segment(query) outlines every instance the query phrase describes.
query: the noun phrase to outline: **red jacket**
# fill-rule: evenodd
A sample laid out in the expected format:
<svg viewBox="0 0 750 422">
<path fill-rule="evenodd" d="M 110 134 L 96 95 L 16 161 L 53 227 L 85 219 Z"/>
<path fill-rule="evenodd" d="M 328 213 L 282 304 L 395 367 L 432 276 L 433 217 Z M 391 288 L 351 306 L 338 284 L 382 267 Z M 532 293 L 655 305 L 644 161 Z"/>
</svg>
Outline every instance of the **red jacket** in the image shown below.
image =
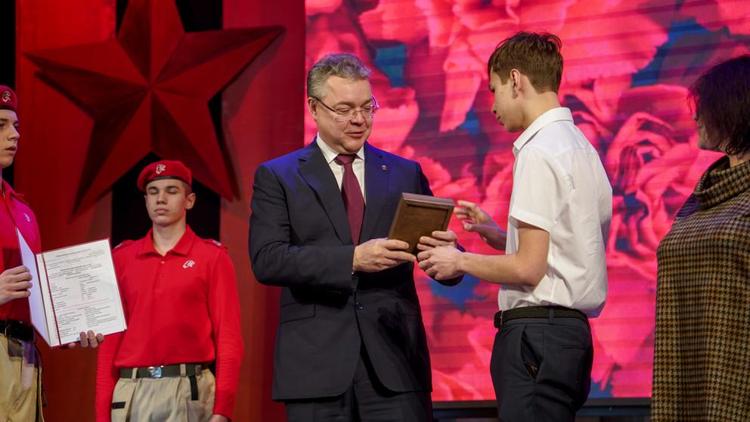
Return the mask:
<svg viewBox="0 0 750 422">
<path fill-rule="evenodd" d="M 151 232 L 138 241 L 126 241 L 114 249 L 113 258 L 128 327 L 125 332 L 108 336 L 100 348 L 98 355 L 96 390 L 96 421 L 110 421 L 110 408 L 114 388 L 121 367 L 139 367 L 216 361 L 216 389 L 214 413 L 231 418 L 233 410 L 243 350 L 236 276 L 232 262 L 225 248 L 216 242 L 199 238 L 189 227 L 175 247 L 162 257 L 154 248 Z"/>
<path fill-rule="evenodd" d="M 0 197 L 0 242 L 0 272 L 21 265 L 21 259 L 16 231 L 16 226 L 20 231 L 34 253 L 41 252 L 41 241 L 37 221 L 31 209 L 11 187 L 7 182 L 2 181 L 3 193 Z M 10 301 L 0 307 L 0 320 L 12 319 L 22 321 L 30 324 L 30 317 L 28 299 L 24 298 Z"/>
</svg>

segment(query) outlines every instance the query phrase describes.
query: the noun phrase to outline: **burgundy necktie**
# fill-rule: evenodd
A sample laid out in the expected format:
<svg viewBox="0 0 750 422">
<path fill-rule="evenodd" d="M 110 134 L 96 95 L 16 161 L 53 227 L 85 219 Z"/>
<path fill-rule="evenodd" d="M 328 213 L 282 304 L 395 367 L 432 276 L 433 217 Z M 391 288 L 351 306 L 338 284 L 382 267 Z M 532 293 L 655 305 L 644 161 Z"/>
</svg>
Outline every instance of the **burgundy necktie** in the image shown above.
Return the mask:
<svg viewBox="0 0 750 422">
<path fill-rule="evenodd" d="M 344 172 L 341 192 L 347 212 L 353 242 L 355 245 L 359 244 L 359 240 L 364 213 L 365 205 L 361 189 L 353 170 L 353 162 L 357 157 L 352 154 L 339 154 L 335 159 L 336 163 L 344 166 Z"/>
</svg>

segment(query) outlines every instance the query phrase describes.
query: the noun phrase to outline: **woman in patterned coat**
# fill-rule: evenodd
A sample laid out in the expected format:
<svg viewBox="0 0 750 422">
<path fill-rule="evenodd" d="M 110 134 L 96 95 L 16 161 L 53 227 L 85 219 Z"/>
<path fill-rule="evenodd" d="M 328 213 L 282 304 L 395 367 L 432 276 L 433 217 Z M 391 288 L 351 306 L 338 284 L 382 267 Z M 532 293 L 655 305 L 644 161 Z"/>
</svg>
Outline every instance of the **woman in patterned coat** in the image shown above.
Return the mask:
<svg viewBox="0 0 750 422">
<path fill-rule="evenodd" d="M 700 148 L 719 151 L 725 154 L 704 173 L 692 194 L 677 214 L 671 230 L 663 239 L 658 249 L 658 276 L 652 421 L 722 421 L 750 421 L 750 54 L 717 64 L 700 77 L 691 88 L 691 97 L 695 106 Z"/>
</svg>

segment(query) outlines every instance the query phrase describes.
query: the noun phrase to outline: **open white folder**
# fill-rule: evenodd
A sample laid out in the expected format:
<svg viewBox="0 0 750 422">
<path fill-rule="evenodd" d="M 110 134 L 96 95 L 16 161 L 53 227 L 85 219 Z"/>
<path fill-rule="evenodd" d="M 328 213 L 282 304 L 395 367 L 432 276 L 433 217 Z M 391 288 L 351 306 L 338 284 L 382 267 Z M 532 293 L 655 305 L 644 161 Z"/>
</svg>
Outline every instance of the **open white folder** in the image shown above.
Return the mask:
<svg viewBox="0 0 750 422">
<path fill-rule="evenodd" d="M 29 301 L 32 325 L 49 346 L 54 347 L 78 341 L 80 332 L 92 331 L 104 335 L 123 331 L 127 328 L 113 263 L 109 241 L 105 239 L 76 245 L 36 254 L 33 253 L 21 233 L 17 231 L 23 265 L 29 269 L 32 277 Z"/>
</svg>

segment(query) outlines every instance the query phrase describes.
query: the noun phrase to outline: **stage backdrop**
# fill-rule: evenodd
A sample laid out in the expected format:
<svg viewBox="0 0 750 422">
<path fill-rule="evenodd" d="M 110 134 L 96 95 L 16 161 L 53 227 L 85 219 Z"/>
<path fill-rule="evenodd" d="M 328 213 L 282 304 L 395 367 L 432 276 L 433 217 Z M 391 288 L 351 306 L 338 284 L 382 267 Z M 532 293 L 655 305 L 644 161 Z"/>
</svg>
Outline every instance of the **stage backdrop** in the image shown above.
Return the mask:
<svg viewBox="0 0 750 422">
<path fill-rule="evenodd" d="M 104 147 L 90 144 L 114 142 L 116 131 L 109 138 L 96 131 L 95 117 L 100 110 L 87 110 L 45 80 L 42 72 L 57 69 L 48 62 L 68 63 L 71 68 L 86 62 L 91 74 L 79 71 L 57 73 L 68 81 L 77 78 L 82 83 L 73 94 L 94 93 L 92 100 L 115 99 L 122 91 L 92 88 L 103 82 L 98 73 L 136 72 L 133 68 L 113 66 L 124 59 L 108 47 L 77 56 L 65 52 L 49 53 L 47 62 L 31 62 L 29 54 L 111 41 L 126 6 L 147 7 L 159 15 L 138 21 L 144 26 L 130 33 L 130 40 L 148 46 L 183 31 L 192 33 L 196 18 L 184 19 L 207 4 L 204 0 L 16 0 L 16 87 L 20 96 L 21 138 L 14 182 L 38 215 L 45 250 L 110 236 L 115 225 L 111 193 L 93 197 L 94 201 L 74 212 L 80 186 L 92 185 L 102 180 L 85 173 L 88 150 Z M 219 229 L 219 239 L 229 248 L 238 277 L 245 348 L 234 421 L 282 421 L 284 409 L 270 400 L 273 340 L 278 319 L 278 290 L 260 285 L 252 278 L 247 251 L 248 216 L 253 172 L 259 163 L 303 145 L 303 104 L 298 100 L 304 96 L 304 3 L 293 0 L 221 0 L 217 29 L 227 30 L 277 25 L 283 32 L 211 102 L 219 107 L 217 134 L 227 167 L 212 161 L 228 173 L 236 190 L 233 199 L 220 199 L 220 220 L 207 223 Z M 43 356 L 47 404 L 44 414 L 48 422 L 93 421 L 95 352 L 88 350 L 52 350 L 40 344 Z M 210 79 L 196 79 L 193 84 L 172 85 L 174 94 L 187 86 L 189 94 L 200 94 L 215 88 L 216 74 Z M 121 158 L 130 160 L 136 151 L 145 157 L 143 137 L 135 136 L 122 144 Z M 179 117 L 195 123 L 205 132 L 209 107 L 207 103 L 197 114 Z M 136 49 L 142 62 L 163 65 L 164 42 L 149 62 L 146 49 Z M 120 164 L 102 160 L 91 167 L 107 177 Z M 158 140 L 156 147 L 175 140 L 178 135 L 192 136 L 196 133 L 173 133 L 169 139 L 156 131 L 149 134 Z M 209 135 L 184 150 L 215 147 L 217 141 Z M 183 22 L 171 20 L 165 10 L 176 4 Z M 156 19 L 156 31 L 148 31 L 147 24 Z M 112 88 L 130 78 L 114 81 Z M 154 155 L 164 154 L 165 149 L 152 151 Z M 206 168 L 196 168 L 196 173 L 205 173 Z M 157 89 L 155 82 L 144 90 Z M 212 0 L 210 10 L 216 11 Z"/>
<path fill-rule="evenodd" d="M 487 88 L 486 62 L 497 43 L 520 30 L 553 32 L 562 38 L 565 67 L 560 95 L 563 105 L 571 109 L 577 123 L 600 153 L 613 187 L 614 212 L 608 244 L 609 294 L 604 312 L 591 323 L 596 349 L 591 397 L 649 397 L 651 390 L 656 271 L 655 249 L 670 227 L 674 214 L 692 190 L 702 172 L 718 155 L 697 150 L 695 127 L 687 100 L 687 87 L 709 64 L 750 51 L 750 9 L 744 0 L 637 0 L 390 0 L 368 1 L 306 0 L 307 67 L 327 52 L 344 51 L 358 54 L 374 70 L 373 91 L 382 107 L 375 119 L 371 144 L 420 162 L 430 180 L 435 195 L 478 202 L 502 224 L 506 225 L 513 163 L 512 144 L 515 137 L 497 124 L 490 111 L 492 98 Z M 433 364 L 434 401 L 494 399 L 488 367 L 495 331 L 491 319 L 497 308 L 497 287 L 466 276 L 459 287 L 443 287 L 417 271 L 417 281 Z M 467 250 L 492 253 L 476 236 L 464 233 L 455 220 L 450 224 Z M 308 116 L 305 139 L 311 139 L 315 128 Z"/>
<path fill-rule="evenodd" d="M 220 240 L 229 246 L 239 277 L 246 351 L 236 412 L 236 421 L 281 421 L 281 408 L 270 401 L 271 355 L 278 315 L 278 290 L 257 285 L 251 276 L 246 250 L 251 178 L 258 163 L 300 146 L 314 134 L 309 120 L 303 129 L 304 70 L 326 52 L 349 51 L 358 54 L 375 70 L 374 91 L 383 108 L 376 118 L 373 144 L 421 162 L 437 195 L 478 201 L 500 221 L 506 221 L 512 161 L 511 144 L 514 137 L 497 125 L 489 112 L 491 99 L 486 89 L 485 62 L 496 43 L 519 29 L 556 31 L 563 39 L 566 68 L 561 96 L 602 156 L 615 189 L 615 212 L 609 244 L 610 296 L 603 315 L 593 323 L 597 349 L 593 397 L 633 397 L 650 395 L 655 272 L 654 249 L 670 225 L 672 216 L 693 187 L 699 175 L 716 156 L 695 150 L 695 130 L 686 101 L 686 86 L 710 63 L 749 51 L 750 17 L 743 1 L 694 0 L 666 1 L 569 0 L 563 1 L 320 0 L 308 1 L 222 0 L 223 29 L 280 24 L 285 32 L 222 92 L 220 121 L 225 152 L 231 161 L 237 192 L 234 200 L 221 199 Z M 93 126 L 92 118 L 70 100 L 35 76 L 39 69 L 25 55 L 41 50 L 101 42 L 114 37 L 120 0 L 16 0 L 16 85 L 21 98 L 22 138 L 14 183 L 38 214 L 45 249 L 109 236 L 112 232 L 112 197 L 106 193 L 78 214 L 71 214 L 82 181 L 82 174 Z M 496 288 L 469 278 L 458 288 L 441 288 L 418 272 L 418 283 L 433 359 L 435 400 L 472 400 L 493 398 L 487 369 L 494 330 L 490 319 L 496 310 Z M 92 421 L 94 355 L 91 351 L 43 349 L 49 421 Z M 463 244 L 470 250 L 491 252 L 454 224 Z"/>
</svg>

